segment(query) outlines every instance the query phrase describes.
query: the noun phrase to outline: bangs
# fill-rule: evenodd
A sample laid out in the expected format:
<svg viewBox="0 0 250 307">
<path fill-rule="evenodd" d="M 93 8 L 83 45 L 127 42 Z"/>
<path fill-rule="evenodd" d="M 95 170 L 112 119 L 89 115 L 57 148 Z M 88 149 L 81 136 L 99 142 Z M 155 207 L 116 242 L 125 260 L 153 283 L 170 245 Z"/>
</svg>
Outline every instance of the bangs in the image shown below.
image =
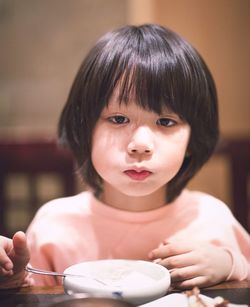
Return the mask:
<svg viewBox="0 0 250 307">
<path fill-rule="evenodd" d="M 131 101 L 135 102 L 139 106 L 146 110 L 161 114 L 163 109 L 168 109 L 175 112 L 177 111 L 174 108 L 174 98 L 172 88 L 169 82 L 165 83 L 159 73 L 153 73 L 155 72 L 154 68 L 151 72 L 150 68 L 143 66 L 138 66 L 131 69 L 127 69 L 124 73 L 121 78 L 117 83 L 118 98 L 119 102 L 127 104 Z M 162 83 L 164 83 L 165 87 L 163 91 Z"/>
<path fill-rule="evenodd" d="M 166 37 L 166 31 L 163 32 L 159 27 L 148 32 L 147 27 L 132 27 L 124 29 L 127 33 L 119 32 L 114 34 L 113 38 L 108 35 L 108 43 L 105 44 L 106 36 L 100 42 L 101 46 L 101 54 L 98 60 L 100 87 L 96 89 L 99 94 L 97 98 L 98 102 L 103 101 L 104 105 L 108 105 L 114 89 L 118 89 L 119 103 L 127 103 L 132 100 L 143 108 L 160 114 L 166 108 L 176 113 L 182 118 L 188 122 L 192 121 L 193 112 L 203 99 L 205 102 L 209 94 L 208 81 L 206 78 L 207 73 L 203 72 L 206 68 L 202 60 L 193 48 L 192 48 L 178 36 L 169 30 Z"/>
</svg>

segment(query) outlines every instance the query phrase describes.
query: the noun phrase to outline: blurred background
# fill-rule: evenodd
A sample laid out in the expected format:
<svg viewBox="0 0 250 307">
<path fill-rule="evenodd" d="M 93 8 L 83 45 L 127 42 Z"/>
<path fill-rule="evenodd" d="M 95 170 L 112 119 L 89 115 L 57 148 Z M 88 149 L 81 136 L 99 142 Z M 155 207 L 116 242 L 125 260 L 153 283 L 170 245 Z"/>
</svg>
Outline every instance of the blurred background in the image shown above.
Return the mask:
<svg viewBox="0 0 250 307">
<path fill-rule="evenodd" d="M 17 229 L 25 229 L 39 206 L 51 199 L 80 191 L 85 188 L 74 173 L 74 167 L 69 153 L 60 151 L 55 144 L 58 118 L 67 96 L 73 79 L 84 56 L 99 37 L 108 31 L 126 24 L 158 23 L 171 28 L 192 43 L 201 54 L 210 68 L 217 85 L 220 110 L 221 146 L 213 157 L 190 183 L 188 187 L 210 193 L 228 204 L 245 228 L 249 229 L 249 142 L 250 132 L 249 109 L 249 71 L 250 0 L 60 0 L 0 0 L 0 152 L 0 233 L 10 235 Z"/>
</svg>

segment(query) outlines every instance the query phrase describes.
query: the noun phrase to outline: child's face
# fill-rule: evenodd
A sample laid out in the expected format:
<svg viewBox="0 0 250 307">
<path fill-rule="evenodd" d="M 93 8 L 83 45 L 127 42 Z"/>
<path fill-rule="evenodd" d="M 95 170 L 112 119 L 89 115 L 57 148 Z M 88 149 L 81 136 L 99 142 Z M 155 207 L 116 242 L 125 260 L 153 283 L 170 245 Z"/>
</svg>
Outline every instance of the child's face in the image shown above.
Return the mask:
<svg viewBox="0 0 250 307">
<path fill-rule="evenodd" d="M 97 172 L 104 181 L 104 188 L 108 186 L 110 190 L 117 194 L 132 196 L 144 196 L 159 192 L 166 193 L 164 187 L 178 172 L 183 162 L 186 152 L 190 135 L 190 126 L 181 120 L 178 115 L 165 110 L 161 115 L 146 110 L 140 107 L 131 101 L 127 104 L 120 104 L 114 94 L 111 99 L 108 107 L 104 108 L 97 122 L 93 133 L 92 146 L 92 162 Z"/>
</svg>

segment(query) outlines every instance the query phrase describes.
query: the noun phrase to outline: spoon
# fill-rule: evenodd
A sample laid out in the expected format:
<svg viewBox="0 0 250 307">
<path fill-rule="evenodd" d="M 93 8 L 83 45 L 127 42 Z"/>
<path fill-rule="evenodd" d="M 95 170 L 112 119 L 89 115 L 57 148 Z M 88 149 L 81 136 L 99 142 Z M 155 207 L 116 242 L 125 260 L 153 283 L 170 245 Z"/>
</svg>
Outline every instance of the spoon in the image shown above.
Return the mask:
<svg viewBox="0 0 250 307">
<path fill-rule="evenodd" d="M 61 273 L 53 271 L 49 271 L 36 268 L 34 268 L 26 266 L 24 269 L 25 271 L 30 272 L 34 274 L 48 275 L 51 276 L 68 277 L 86 278 L 91 279 L 103 285 L 108 286 L 108 284 L 101 280 L 97 278 L 85 275 L 78 274 L 66 273 Z"/>
</svg>

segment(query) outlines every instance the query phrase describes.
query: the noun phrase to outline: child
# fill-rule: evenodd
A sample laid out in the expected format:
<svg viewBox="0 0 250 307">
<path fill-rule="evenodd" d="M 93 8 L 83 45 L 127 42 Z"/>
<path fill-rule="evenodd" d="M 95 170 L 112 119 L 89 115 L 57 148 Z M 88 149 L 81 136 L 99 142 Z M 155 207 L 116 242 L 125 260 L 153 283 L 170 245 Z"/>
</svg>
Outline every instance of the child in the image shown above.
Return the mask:
<svg viewBox="0 0 250 307">
<path fill-rule="evenodd" d="M 210 286 L 226 280 L 237 280 L 250 279 L 250 238 L 248 234 L 232 215 L 227 206 L 217 199 L 204 193 L 185 190 L 187 183 L 210 157 L 217 143 L 218 131 L 217 97 L 213 79 L 205 63 L 195 49 L 176 33 L 157 25 L 126 26 L 104 35 L 90 51 L 79 70 L 60 118 L 59 127 L 60 140 L 71 149 L 77 161 L 79 172 L 91 189 L 75 196 L 53 200 L 40 209 L 25 234 L 18 231 L 12 239 L 0 237 L 0 284 L 1 288 L 21 286 L 33 283 L 39 285 L 56 285 L 62 281 L 46 276 L 30 276 L 23 270 L 28 263 L 35 267 L 62 272 L 69 266 L 79 262 L 107 258 L 143 259 L 157 262 L 171 270 L 172 285 L 179 289 Z"/>
</svg>

